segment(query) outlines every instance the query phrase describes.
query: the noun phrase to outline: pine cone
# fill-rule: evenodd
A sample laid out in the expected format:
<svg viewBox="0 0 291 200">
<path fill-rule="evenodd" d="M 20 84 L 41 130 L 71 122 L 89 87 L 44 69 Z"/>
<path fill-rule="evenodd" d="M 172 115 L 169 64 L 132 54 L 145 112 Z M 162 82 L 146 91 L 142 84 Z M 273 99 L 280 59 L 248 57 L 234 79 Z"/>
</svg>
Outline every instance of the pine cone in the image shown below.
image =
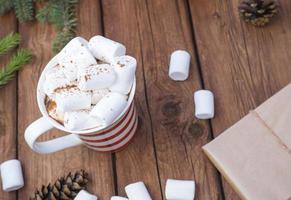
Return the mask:
<svg viewBox="0 0 291 200">
<path fill-rule="evenodd" d="M 34 195 L 30 200 L 72 200 L 75 198 L 79 191 L 86 188 L 88 181 L 88 175 L 84 170 L 80 170 L 73 174 L 70 172 L 67 176 L 59 178 L 53 185 L 49 184 L 46 186 L 43 185 L 40 189 L 36 190 L 36 191 Z"/>
<path fill-rule="evenodd" d="M 270 20 L 273 16 L 277 14 L 278 10 L 278 5 L 276 0 L 243 0 L 240 4 L 239 8 L 240 16 L 246 21 L 251 23 L 256 26 L 263 26 L 270 22 Z"/>
</svg>

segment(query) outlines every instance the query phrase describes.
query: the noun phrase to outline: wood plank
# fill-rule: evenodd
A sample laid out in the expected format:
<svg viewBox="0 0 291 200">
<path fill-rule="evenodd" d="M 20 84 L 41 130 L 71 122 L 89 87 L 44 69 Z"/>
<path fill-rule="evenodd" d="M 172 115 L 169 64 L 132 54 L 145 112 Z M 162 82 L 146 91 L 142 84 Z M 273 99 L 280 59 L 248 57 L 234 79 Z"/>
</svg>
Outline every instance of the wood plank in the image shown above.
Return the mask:
<svg viewBox="0 0 291 200">
<path fill-rule="evenodd" d="M 271 24 L 261 29 L 242 22 L 242 27 L 248 55 L 249 59 L 249 70 L 251 75 L 252 85 L 251 92 L 252 90 L 252 97 L 254 100 L 254 106 L 258 105 L 286 85 L 291 82 L 291 75 L 290 62 L 291 52 L 290 48 L 291 42 L 291 12 L 290 14 L 291 6 L 291 1 L 279 1 L 280 7 L 279 14 Z"/>
<path fill-rule="evenodd" d="M 253 99 L 251 98 L 250 89 L 244 81 L 249 79 L 250 75 L 247 70 L 248 63 L 247 54 L 239 20 L 236 16 L 238 11 L 233 9 L 235 3 L 227 1 L 222 1 L 208 2 L 201 0 L 196 1 L 190 1 L 190 5 L 199 52 L 202 70 L 203 78 L 206 88 L 211 90 L 214 92 L 216 99 L 216 117 L 212 120 L 213 134 L 216 136 L 232 124 L 240 119 L 251 105 L 253 105 Z M 224 179 L 223 183 L 226 199 L 240 199 Z"/>
<path fill-rule="evenodd" d="M 137 88 L 135 98 L 135 102 L 139 115 L 139 123 L 138 130 L 131 144 L 124 150 L 116 153 L 116 168 L 118 192 L 119 195 L 125 196 L 124 187 L 128 184 L 139 181 L 144 181 L 147 185 L 153 199 L 162 199 L 156 160 L 154 150 L 152 134 L 152 128 L 148 109 L 145 89 L 144 85 L 143 62 L 142 48 L 141 40 L 138 28 L 137 13 L 142 9 L 138 7 L 138 2 L 134 1 L 114 0 L 106 0 L 101 3 L 103 3 L 104 23 L 104 32 L 105 36 L 117 41 L 123 42 L 127 49 L 127 54 L 135 57 L 138 61 L 137 74 Z"/>
<path fill-rule="evenodd" d="M 289 82 L 291 78 L 289 63 L 290 50 L 288 48 L 291 41 L 290 11 L 291 5 L 289 1 L 280 1 L 282 10 L 281 16 L 270 25 L 264 28 L 256 28 L 249 25 L 240 20 L 237 9 L 239 1 L 207 1 L 200 0 L 196 1 L 190 1 L 191 12 L 196 36 L 202 68 L 203 77 L 206 87 L 210 89 L 215 93 L 216 99 L 216 117 L 212 121 L 213 132 L 215 136 L 219 135 L 223 130 L 230 126 L 262 102 Z M 240 199 L 224 180 L 225 199 L 234 199 Z"/>
<path fill-rule="evenodd" d="M 91 181 L 89 191 L 99 195 L 104 199 L 108 199 L 114 191 L 114 181 L 112 167 L 112 160 L 110 154 L 101 154 L 83 147 L 74 148 L 48 155 L 40 155 L 32 151 L 25 142 L 23 138 L 23 134 L 26 127 L 33 121 L 40 117 L 40 113 L 37 106 L 35 97 L 38 78 L 43 68 L 52 56 L 50 49 L 51 42 L 55 35 L 53 28 L 47 25 L 42 25 L 38 23 L 20 25 L 19 29 L 25 40 L 24 46 L 30 48 L 35 55 L 34 62 L 25 68 L 19 75 L 19 100 L 18 111 L 19 115 L 18 119 L 19 123 L 19 157 L 24 163 L 24 167 L 26 178 L 26 185 L 19 195 L 22 199 L 26 199 L 33 193 L 35 188 L 47 183 L 53 181 L 58 177 L 78 169 L 84 169 L 90 173 Z M 79 7 L 79 15 L 80 21 L 78 35 L 87 37 L 87 39 L 91 36 L 102 32 L 101 27 L 99 1 L 89 0 L 91 1 L 81 1 Z M 47 135 L 42 138 L 46 139 L 62 135 L 62 131 L 53 130 Z"/>
<path fill-rule="evenodd" d="M 17 120 L 17 82 L 15 77 L 12 81 L 0 89 L 0 145 L 1 149 L 0 158 L 0 163 L 7 160 L 17 158 L 17 146 L 16 141 L 17 123 L 16 118 Z M 16 32 L 17 30 L 16 20 L 14 15 L 11 11 L 10 13 L 0 17 L 0 22 L 1 26 L 0 31 L 0 38 L 4 37 L 11 32 Z M 0 193 L 0 200 L 12 200 L 16 199 L 16 192 L 9 192 L 11 193 L 4 192 L 1 188 Z M 6 65 L 8 61 L 12 54 L 11 53 L 4 55 L 0 56 L 0 66 L 1 68 Z"/>
<path fill-rule="evenodd" d="M 149 161 L 145 159 L 153 157 L 151 147 L 151 134 L 150 125 L 152 125 L 153 139 L 155 146 L 158 163 L 158 168 L 162 189 L 162 193 L 164 197 L 165 182 L 167 178 L 190 179 L 195 179 L 197 186 L 197 194 L 196 199 L 221 199 L 217 174 L 214 169 L 203 154 L 201 150 L 201 146 L 209 141 L 210 132 L 206 122 L 194 120 L 193 113 L 194 112 L 192 95 L 195 90 L 201 88 L 199 74 L 194 54 L 192 35 L 185 1 L 148 1 L 140 0 L 138 1 L 122 1 L 122 4 L 111 1 L 103 1 L 104 6 L 105 24 L 105 34 L 115 39 L 118 39 L 126 44 L 129 48 L 129 52 L 137 58 L 139 63 L 137 100 L 142 120 L 142 127 L 129 150 L 122 154 L 118 154 L 117 164 L 118 184 L 123 186 L 134 176 L 149 180 L 147 177 L 151 177 L 155 180 L 156 173 L 148 174 L 156 171 L 151 167 L 147 170 L 142 171 L 148 163 L 153 163 L 154 160 Z M 187 49 L 192 55 L 192 61 L 190 75 L 189 79 L 184 82 L 174 82 L 169 79 L 167 74 L 170 53 L 176 49 Z M 157 184 L 153 184 L 157 181 L 151 181 L 148 186 L 153 194 L 156 195 L 154 199 L 160 199 Z M 128 173 L 127 178 L 119 175 L 130 169 Z M 134 156 L 128 153 L 131 149 L 135 149 Z M 149 108 L 150 118 L 146 116 Z M 148 119 L 152 122 L 148 125 Z M 127 160 L 127 166 L 123 166 Z M 135 161 L 137 158 L 139 162 Z"/>
</svg>

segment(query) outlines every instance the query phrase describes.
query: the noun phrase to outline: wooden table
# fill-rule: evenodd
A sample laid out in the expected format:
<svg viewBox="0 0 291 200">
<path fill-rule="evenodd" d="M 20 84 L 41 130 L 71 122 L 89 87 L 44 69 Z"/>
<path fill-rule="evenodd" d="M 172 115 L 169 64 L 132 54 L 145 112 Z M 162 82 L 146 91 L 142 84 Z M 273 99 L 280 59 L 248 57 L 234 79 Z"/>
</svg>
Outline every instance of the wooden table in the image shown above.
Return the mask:
<svg viewBox="0 0 291 200">
<path fill-rule="evenodd" d="M 125 196 L 124 185 L 141 180 L 146 183 L 154 200 L 165 199 L 164 191 L 166 178 L 193 179 L 197 182 L 196 199 L 205 200 L 227 199 L 231 200 L 240 199 L 202 153 L 201 146 L 207 143 L 247 113 L 288 83 L 291 79 L 291 69 L 290 65 L 291 51 L 291 1 L 280 0 L 281 8 L 279 16 L 266 28 L 256 28 L 241 21 L 237 13 L 238 0 L 191 0 L 187 1 L 181 0 L 83 0 L 78 7 L 79 19 L 78 35 L 88 38 L 97 34 L 101 34 L 125 44 L 129 53 L 138 59 L 136 104 L 139 112 L 139 124 L 138 131 L 131 145 L 124 150 L 114 154 L 104 154 L 95 152 L 84 147 L 79 147 L 48 155 L 42 155 L 32 152 L 24 140 L 23 134 L 26 127 L 40 116 L 36 101 L 36 87 L 39 76 L 43 68 L 52 56 L 50 49 L 51 42 L 56 33 L 52 27 L 36 23 L 18 24 L 12 13 L 0 18 L 0 37 L 12 31 L 19 31 L 23 38 L 22 46 L 32 49 L 35 59 L 19 73 L 17 78 L 0 90 L 0 161 L 17 158 L 22 161 L 25 174 L 25 187 L 17 192 L 7 193 L 0 191 L 0 200 L 27 199 L 42 184 L 54 181 L 57 177 L 81 168 L 88 171 L 92 180 L 89 190 L 99 196 L 101 200 L 108 200 L 113 194 Z M 168 77 L 169 55 L 176 49 L 187 49 L 192 55 L 190 75 L 189 80 L 182 82 L 173 82 Z M 194 119 L 193 92 L 202 88 L 210 89 L 214 92 L 216 101 L 216 116 L 211 122 Z M 46 139 L 63 134 L 59 131 L 54 130 Z M 1 58 L 1 64 L 6 63 L 7 57 Z"/>
</svg>

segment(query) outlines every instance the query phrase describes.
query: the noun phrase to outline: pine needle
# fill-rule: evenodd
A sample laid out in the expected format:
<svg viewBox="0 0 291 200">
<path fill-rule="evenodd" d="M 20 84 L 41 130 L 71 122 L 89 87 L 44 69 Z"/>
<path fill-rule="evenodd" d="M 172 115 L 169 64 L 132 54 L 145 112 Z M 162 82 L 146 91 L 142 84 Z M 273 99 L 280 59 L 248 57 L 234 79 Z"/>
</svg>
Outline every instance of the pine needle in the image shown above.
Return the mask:
<svg viewBox="0 0 291 200">
<path fill-rule="evenodd" d="M 29 62 L 32 57 L 32 55 L 30 51 L 26 49 L 19 49 L 9 62 L 6 67 L 3 67 L 0 71 L 0 86 L 2 86 L 8 83 L 14 76 L 17 71 L 21 69 L 21 67 Z"/>
<path fill-rule="evenodd" d="M 54 54 L 57 54 L 69 41 L 75 37 L 75 35 L 69 31 L 64 31 L 66 32 L 59 32 L 53 42 L 52 46 L 52 50 Z"/>
<path fill-rule="evenodd" d="M 5 53 L 11 49 L 15 47 L 20 43 L 20 39 L 21 39 L 19 34 L 17 33 L 10 33 L 10 34 L 6 36 L 0 40 L 0 55 L 4 54 Z"/>
<path fill-rule="evenodd" d="M 12 0 L 0 0 L 0 15 L 2 15 L 9 11 L 13 8 L 13 4 Z"/>
<path fill-rule="evenodd" d="M 45 6 L 38 11 L 37 10 L 36 18 L 39 22 L 44 23 L 48 21 L 49 21 L 50 13 L 51 13 L 50 11 L 52 8 L 52 4 L 50 0 Z"/>
<path fill-rule="evenodd" d="M 77 26 L 77 18 L 75 8 L 75 4 L 78 3 L 78 0 L 61 0 L 63 1 L 55 0 L 49 0 L 45 6 L 37 12 L 36 18 L 42 23 L 46 22 L 50 23 L 54 25 L 58 31 L 58 33 L 52 44 L 52 50 L 55 54 L 59 52 L 75 35 L 76 30 Z"/>
<path fill-rule="evenodd" d="M 17 17 L 19 21 L 19 22 L 23 22 L 32 21 L 34 18 L 34 4 L 33 0 L 12 0 L 13 2 L 15 12 Z"/>
</svg>

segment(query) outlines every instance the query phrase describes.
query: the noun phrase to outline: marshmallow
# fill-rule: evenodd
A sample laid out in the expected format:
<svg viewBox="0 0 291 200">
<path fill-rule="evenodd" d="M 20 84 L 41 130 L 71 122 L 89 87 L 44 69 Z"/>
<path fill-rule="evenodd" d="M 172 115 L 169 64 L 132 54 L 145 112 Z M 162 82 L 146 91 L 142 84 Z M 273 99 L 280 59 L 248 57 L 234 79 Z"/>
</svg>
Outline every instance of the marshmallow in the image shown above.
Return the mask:
<svg viewBox="0 0 291 200">
<path fill-rule="evenodd" d="M 169 70 L 169 77 L 174 80 L 177 81 L 183 81 L 187 79 L 189 74 L 190 60 L 190 54 L 186 51 L 182 50 L 178 50 L 174 52 L 171 55 Z"/>
<path fill-rule="evenodd" d="M 98 65 L 91 65 L 79 71 L 79 83 L 78 85 L 80 89 L 85 90 L 91 90 L 102 89 L 107 88 L 112 85 L 116 78 L 116 74 L 112 66 L 108 64 L 100 64 Z"/>
<path fill-rule="evenodd" d="M 67 112 L 64 115 L 64 126 L 69 130 L 84 130 L 94 128 L 100 126 L 102 126 L 102 123 L 96 118 L 94 118 L 89 115 L 90 111 L 91 110 L 77 110 L 79 111 Z"/>
<path fill-rule="evenodd" d="M 43 87 L 45 94 L 46 94 L 51 97 L 54 93 L 56 89 L 62 88 L 67 86 L 70 85 L 74 84 L 75 83 L 66 78 L 65 74 L 60 70 L 60 67 L 57 67 L 55 66 L 48 71 L 45 76 L 45 81 Z"/>
<path fill-rule="evenodd" d="M 59 64 L 56 64 L 56 65 L 50 68 L 48 68 L 45 74 L 45 78 L 46 80 L 49 79 L 57 77 L 64 77 L 64 75 L 62 71 L 59 69 L 61 69 Z"/>
<path fill-rule="evenodd" d="M 165 191 L 166 197 L 167 200 L 193 200 L 195 196 L 195 183 L 194 181 L 178 180 L 168 179 L 166 183 L 166 187 Z"/>
<path fill-rule="evenodd" d="M 92 98 L 91 102 L 92 104 L 96 104 L 106 95 L 110 92 L 108 89 L 102 89 L 98 90 L 93 90 L 92 93 Z"/>
<path fill-rule="evenodd" d="M 21 164 L 19 160 L 8 160 L 1 164 L 0 168 L 2 181 L 2 187 L 4 191 L 8 192 L 17 190 L 23 187 L 24 185 L 24 183 L 22 171 Z"/>
<path fill-rule="evenodd" d="M 57 107 L 56 103 L 53 99 L 49 98 L 46 98 L 45 102 L 48 114 L 57 121 L 63 123 L 64 121 L 64 113 L 60 112 L 57 111 Z"/>
<path fill-rule="evenodd" d="M 127 104 L 127 96 L 121 94 L 119 93 L 111 92 L 106 95 L 95 105 L 90 113 L 90 115 L 97 118 L 101 121 L 107 126 L 114 122 L 114 121 L 122 112 L 125 108 Z"/>
<path fill-rule="evenodd" d="M 109 89 L 114 92 L 119 92 L 123 94 L 127 94 L 129 93 L 131 88 L 134 81 L 136 69 L 136 65 L 137 65 L 136 59 L 130 56 L 121 56 L 113 59 L 113 63 L 115 71 L 117 75 L 117 79 L 115 82 Z"/>
<path fill-rule="evenodd" d="M 88 42 L 84 39 L 80 37 L 76 38 L 72 39 L 61 51 L 57 56 L 57 60 L 63 72 L 68 79 L 72 81 L 72 80 L 76 80 L 77 78 L 78 69 L 86 67 L 90 65 L 97 64 L 97 60 L 93 57 L 88 48 L 87 45 Z"/>
<path fill-rule="evenodd" d="M 78 50 L 80 47 L 84 47 L 88 48 L 88 41 L 85 39 L 81 37 L 76 37 L 74 38 L 67 43 L 66 45 L 61 51 L 65 52 L 69 52 L 69 51 L 73 52 L 78 51 Z"/>
<path fill-rule="evenodd" d="M 68 87 L 56 92 L 55 99 L 55 101 L 57 105 L 57 111 L 60 112 L 66 112 L 83 109 L 90 109 L 91 105 L 91 92 L 82 91 L 75 87 Z"/>
<path fill-rule="evenodd" d="M 114 41 L 104 37 L 103 37 L 99 35 L 92 37 L 89 41 L 89 45 L 88 45 L 90 50 L 95 57 L 96 58 L 102 61 L 108 62 L 110 63 L 114 57 L 121 56 L 125 55 L 126 51 L 126 50 L 125 46 L 120 43 Z"/>
<path fill-rule="evenodd" d="M 145 184 L 142 182 L 135 182 L 137 183 L 133 183 L 126 186 L 125 189 L 127 195 L 130 200 L 152 200 L 149 193 L 146 188 Z"/>
<path fill-rule="evenodd" d="M 129 200 L 127 198 L 116 196 L 112 196 L 110 200 Z"/>
<path fill-rule="evenodd" d="M 209 119 L 214 117 L 214 97 L 212 92 L 208 90 L 199 90 L 194 93 L 195 111 L 195 116 L 199 119 Z"/>
<path fill-rule="evenodd" d="M 74 199 L 75 200 L 96 200 L 98 199 L 97 196 L 91 194 L 84 190 L 81 190 Z"/>
</svg>

